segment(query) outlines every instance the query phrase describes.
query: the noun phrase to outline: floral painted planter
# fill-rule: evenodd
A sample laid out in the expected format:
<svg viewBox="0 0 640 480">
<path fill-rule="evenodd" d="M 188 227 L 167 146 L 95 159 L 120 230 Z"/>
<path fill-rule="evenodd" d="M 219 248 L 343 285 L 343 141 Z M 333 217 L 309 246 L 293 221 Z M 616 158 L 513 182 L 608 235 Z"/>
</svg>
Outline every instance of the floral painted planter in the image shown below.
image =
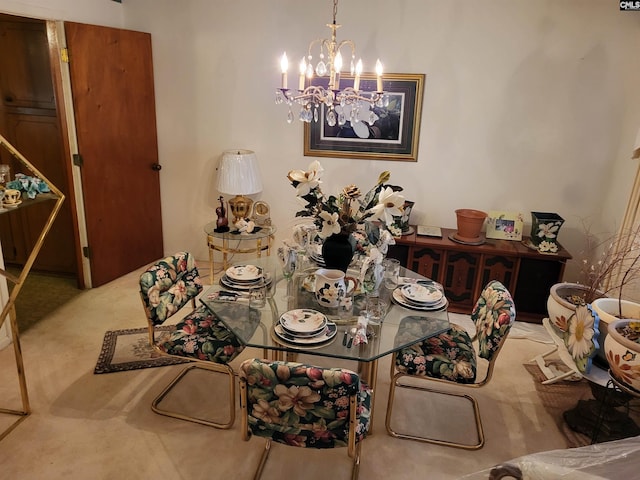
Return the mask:
<svg viewBox="0 0 640 480">
<path fill-rule="evenodd" d="M 630 302 L 632 301 L 622 300 L 622 311 L 620 314 L 620 304 L 617 298 L 608 297 L 594 300 L 592 303 L 594 309 L 600 318 L 601 325 L 600 330 L 599 344 L 602 346 L 604 345 L 610 324 L 619 319 L 624 318 L 640 318 L 640 303 Z M 604 360 L 606 360 L 606 355 L 602 349 L 597 355 Z"/>
<path fill-rule="evenodd" d="M 605 344 L 604 348 L 609 365 L 611 374 L 618 381 L 640 392 L 640 320 L 626 319 L 618 319 L 609 324 L 609 331 L 605 340 Z"/>
<path fill-rule="evenodd" d="M 556 213 L 540 212 L 531 212 L 532 217 L 531 242 L 539 251 L 554 253 L 558 251 L 558 243 L 557 239 L 560 228 L 565 220 Z"/>
</svg>

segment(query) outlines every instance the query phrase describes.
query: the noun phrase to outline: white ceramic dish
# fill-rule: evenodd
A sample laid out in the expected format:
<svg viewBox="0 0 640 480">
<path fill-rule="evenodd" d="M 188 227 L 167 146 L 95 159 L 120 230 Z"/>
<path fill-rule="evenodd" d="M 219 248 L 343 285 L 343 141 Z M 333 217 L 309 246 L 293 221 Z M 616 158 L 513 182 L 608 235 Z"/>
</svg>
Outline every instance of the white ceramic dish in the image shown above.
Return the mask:
<svg viewBox="0 0 640 480">
<path fill-rule="evenodd" d="M 434 286 L 428 286 L 416 283 L 417 284 L 409 284 L 401 286 L 401 292 L 404 298 L 410 302 L 415 304 L 432 305 L 436 304 L 442 300 L 444 293 Z"/>
<path fill-rule="evenodd" d="M 233 280 L 239 282 L 249 282 L 258 280 L 262 278 L 263 274 L 262 268 L 254 265 L 237 265 L 229 268 L 225 272 L 228 277 Z"/>
<path fill-rule="evenodd" d="M 280 318 L 280 323 L 290 332 L 294 334 L 309 334 L 313 332 L 321 331 L 323 327 L 327 325 L 327 317 L 320 312 L 310 309 L 295 309 L 282 314 Z"/>
<path fill-rule="evenodd" d="M 393 292 L 392 297 L 393 301 L 398 304 L 406 308 L 415 310 L 426 311 L 436 311 L 444 309 L 448 304 L 446 297 L 442 297 L 441 301 L 433 305 L 418 305 L 407 302 L 403 295 L 402 296 L 401 287 L 397 287 Z"/>
<path fill-rule="evenodd" d="M 312 337 L 298 337 L 287 333 L 279 323 L 274 326 L 274 331 L 277 336 L 288 343 L 299 345 L 312 345 L 324 343 L 334 338 L 337 332 L 337 327 L 335 323 L 328 322 L 320 334 Z"/>
</svg>

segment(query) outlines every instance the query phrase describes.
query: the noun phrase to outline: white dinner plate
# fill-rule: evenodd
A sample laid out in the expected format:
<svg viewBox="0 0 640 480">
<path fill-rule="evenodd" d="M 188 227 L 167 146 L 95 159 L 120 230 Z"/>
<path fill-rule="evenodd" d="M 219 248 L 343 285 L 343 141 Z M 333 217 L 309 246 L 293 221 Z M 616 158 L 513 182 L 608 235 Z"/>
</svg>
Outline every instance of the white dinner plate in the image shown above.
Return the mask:
<svg viewBox="0 0 640 480">
<path fill-rule="evenodd" d="M 327 317 L 322 313 L 312 309 L 295 309 L 282 314 L 280 318 L 280 324 L 293 334 L 309 334 L 313 332 L 321 331 L 323 327 L 327 325 Z"/>
<path fill-rule="evenodd" d="M 264 277 L 264 279 L 259 279 L 257 281 L 249 282 L 236 282 L 231 279 L 225 274 L 220 278 L 219 282 L 223 287 L 231 289 L 236 290 L 246 291 L 255 289 L 261 287 L 264 280 L 266 286 L 268 286 L 272 281 L 271 277 L 267 274 Z"/>
<path fill-rule="evenodd" d="M 312 337 L 297 337 L 286 332 L 280 324 L 276 324 L 274 327 L 275 334 L 281 339 L 289 343 L 300 345 L 313 345 L 326 342 L 334 338 L 337 332 L 337 327 L 335 323 L 328 321 L 325 327 L 320 334 Z"/>
<path fill-rule="evenodd" d="M 439 303 L 443 297 L 443 292 L 434 286 L 429 286 L 417 283 L 415 284 L 406 284 L 401 287 L 401 292 L 404 298 L 411 303 L 426 305 L 433 305 Z"/>
<path fill-rule="evenodd" d="M 393 301 L 398 304 L 406 308 L 415 310 L 426 311 L 435 311 L 444 309 L 448 304 L 446 297 L 442 297 L 441 301 L 436 304 L 432 305 L 420 305 L 409 303 L 403 296 L 401 291 L 401 287 L 397 287 L 397 288 L 393 290 L 392 297 Z"/>
<path fill-rule="evenodd" d="M 262 278 L 263 272 L 262 268 L 254 265 L 237 265 L 231 267 L 226 270 L 226 275 L 231 279 L 238 282 L 249 282 L 258 280 Z"/>
</svg>

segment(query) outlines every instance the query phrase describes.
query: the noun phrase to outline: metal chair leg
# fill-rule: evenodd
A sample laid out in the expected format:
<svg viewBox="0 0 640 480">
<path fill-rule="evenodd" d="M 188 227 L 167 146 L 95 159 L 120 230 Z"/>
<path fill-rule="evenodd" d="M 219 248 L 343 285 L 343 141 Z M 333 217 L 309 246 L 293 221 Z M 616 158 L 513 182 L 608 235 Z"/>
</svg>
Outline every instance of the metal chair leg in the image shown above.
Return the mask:
<svg viewBox="0 0 640 480">
<path fill-rule="evenodd" d="M 232 427 L 235 421 L 235 375 L 233 370 L 229 366 L 220 364 L 214 364 L 210 367 L 205 367 L 200 364 L 195 364 L 187 367 L 180 372 L 165 388 L 152 403 L 151 407 L 154 412 L 162 415 L 189 421 L 221 429 L 228 429 Z M 229 378 L 228 390 L 229 388 L 229 412 L 228 421 L 224 422 L 217 422 L 207 419 L 191 416 L 177 412 L 160 408 L 159 404 L 169 393 L 192 369 L 197 369 L 206 370 L 215 373 L 226 374 Z"/>
<path fill-rule="evenodd" d="M 390 384 L 389 395 L 385 425 L 388 433 L 393 437 L 418 441 L 452 447 L 470 450 L 476 450 L 483 447 L 485 440 L 480 417 L 479 407 L 475 398 L 469 395 L 456 393 L 419 386 L 406 385 L 399 382 L 400 377 L 408 376 L 402 373 L 398 373 L 392 377 Z M 403 388 L 424 391 L 444 395 L 465 398 L 470 402 L 473 408 L 478 442 L 474 444 L 465 444 L 404 433 L 394 431 L 391 425 L 391 419 L 393 410 L 395 393 L 396 388 Z"/>
</svg>

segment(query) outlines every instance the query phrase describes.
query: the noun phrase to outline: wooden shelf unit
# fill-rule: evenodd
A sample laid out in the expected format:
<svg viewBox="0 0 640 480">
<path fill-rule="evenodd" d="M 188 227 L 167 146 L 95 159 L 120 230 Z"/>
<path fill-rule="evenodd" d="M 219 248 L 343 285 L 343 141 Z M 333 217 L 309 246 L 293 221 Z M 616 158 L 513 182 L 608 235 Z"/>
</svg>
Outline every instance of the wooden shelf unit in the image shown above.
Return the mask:
<svg viewBox="0 0 640 480">
<path fill-rule="evenodd" d="M 0 414 L 7 414 L 19 417 L 0 433 L 0 441 L 4 438 L 28 416 L 31 412 L 29 401 L 18 327 L 15 314 L 15 301 L 20 292 L 37 256 L 41 249 L 45 239 L 59 213 L 65 198 L 64 194 L 41 173 L 12 145 L 0 134 L 0 147 L 4 148 L 34 176 L 40 179 L 48 185 L 50 193 L 37 195 L 35 199 L 23 199 L 21 204 L 14 208 L 0 210 L 0 214 L 8 213 L 30 207 L 35 204 L 39 204 L 45 201 L 54 201 L 51 211 L 42 227 L 33 247 L 17 277 L 0 268 L 0 274 L 15 285 L 6 303 L 2 308 L 0 315 L 0 328 L 8 317 L 10 326 L 16 366 L 21 396 L 22 408 L 18 410 L 11 408 L 0 407 Z"/>
<path fill-rule="evenodd" d="M 413 233 L 396 239 L 396 245 L 391 247 L 389 256 L 399 259 L 404 266 L 442 284 L 449 302 L 449 312 L 470 314 L 482 289 L 491 279 L 500 280 L 512 293 L 516 307 L 518 320 L 540 323 L 546 315 L 546 302 L 552 285 L 562 280 L 567 260 L 572 258 L 571 254 L 562 246 L 557 254 L 543 254 L 526 246 L 524 242 L 492 239 L 487 239 L 483 245 L 465 245 L 450 240 L 449 236 L 457 231 L 454 229 L 442 228 L 442 238 L 422 236 Z"/>
</svg>

